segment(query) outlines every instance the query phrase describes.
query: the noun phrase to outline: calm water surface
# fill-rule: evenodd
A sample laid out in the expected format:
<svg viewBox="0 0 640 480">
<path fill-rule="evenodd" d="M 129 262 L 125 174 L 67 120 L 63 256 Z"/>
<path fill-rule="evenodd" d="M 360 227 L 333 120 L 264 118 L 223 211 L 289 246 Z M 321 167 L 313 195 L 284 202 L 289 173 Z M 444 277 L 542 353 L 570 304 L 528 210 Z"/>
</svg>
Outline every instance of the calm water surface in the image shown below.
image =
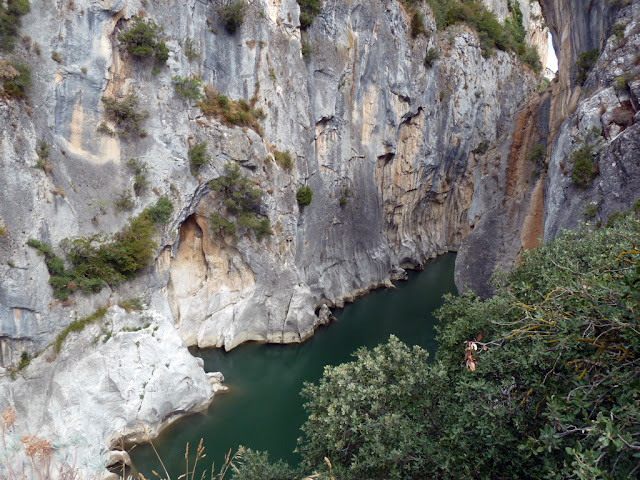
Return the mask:
<svg viewBox="0 0 640 480">
<path fill-rule="evenodd" d="M 327 327 L 321 327 L 311 339 L 300 345 L 276 345 L 250 344 L 242 345 L 227 353 L 219 349 L 201 350 L 194 352 L 205 360 L 205 371 L 222 371 L 230 392 L 217 394 L 207 414 L 190 416 L 171 426 L 154 442 L 172 477 L 176 478 L 184 472 L 184 449 L 188 441 L 192 452 L 203 437 L 207 458 L 203 461 L 210 468 L 212 460 L 219 467 L 228 449 L 235 451 L 239 445 L 258 450 L 269 450 L 271 460 L 281 458 L 295 464 L 300 458 L 293 452 L 305 417 L 302 398 L 299 393 L 305 381 L 316 382 L 321 376 L 325 365 L 335 365 L 352 360 L 351 353 L 361 346 L 373 347 L 387 340 L 390 334 L 394 334 L 407 344 L 423 346 L 433 357 L 436 348 L 433 311 L 441 305 L 443 294 L 455 291 L 453 276 L 455 254 L 447 254 L 428 263 L 423 272 L 410 272 L 408 282 L 396 282 L 397 289 L 379 289 L 334 313 L 338 320 Z M 140 446 L 130 452 L 137 469 L 149 479 L 152 468 L 160 473 L 160 467 L 150 446 Z"/>
</svg>

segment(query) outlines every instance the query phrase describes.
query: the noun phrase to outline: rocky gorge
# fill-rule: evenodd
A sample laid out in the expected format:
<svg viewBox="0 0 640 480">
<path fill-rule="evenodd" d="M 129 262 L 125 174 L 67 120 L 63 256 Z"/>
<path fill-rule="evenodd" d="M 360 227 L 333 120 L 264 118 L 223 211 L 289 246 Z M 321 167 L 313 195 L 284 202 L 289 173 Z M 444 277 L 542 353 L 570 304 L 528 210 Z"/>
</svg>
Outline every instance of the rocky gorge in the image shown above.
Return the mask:
<svg viewBox="0 0 640 480">
<path fill-rule="evenodd" d="M 151 436 L 179 414 L 206 408 L 213 397 L 213 385 L 186 346 L 233 348 L 245 341 L 286 343 L 305 341 L 335 308 L 442 253 L 457 250 L 457 286 L 488 294 L 488 278 L 495 268 L 509 268 L 523 250 L 576 225 L 587 208 L 593 222 L 630 207 L 640 189 L 637 112 L 640 92 L 638 77 L 639 2 L 519 1 L 528 41 L 544 55 L 549 27 L 559 60 L 558 76 L 544 92 L 538 92 L 539 78 L 512 53 L 500 50 L 486 56 L 479 35 L 462 22 L 439 31 L 429 4 L 418 4 L 426 34 L 412 35 L 412 10 L 399 1 L 325 1 L 309 28 L 301 28 L 300 7 L 295 0 L 259 0 L 245 3 L 244 21 L 232 35 L 224 26 L 221 2 L 193 0 L 171 1 L 80 0 L 73 2 L 34 2 L 22 19 L 21 40 L 11 55 L 30 65 L 32 80 L 27 101 L 5 98 L 0 103 L 1 172 L 0 215 L 6 234 L 0 237 L 0 411 L 11 405 L 16 411 L 15 431 L 56 439 L 60 452 L 102 475 L 108 454 L 120 438 L 141 439 L 143 422 Z M 51 245 L 59 253 L 63 239 L 115 234 L 162 197 L 170 198 L 173 208 L 168 222 L 157 230 L 153 264 L 125 283 L 88 295 L 76 293 L 64 301 L 53 296 L 47 262 L 28 242 L 31 238 Z M 261 240 L 248 228 L 233 236 L 210 228 L 210 214 L 225 211 L 224 197 L 209 182 L 225 175 L 227 162 L 237 163 L 262 195 L 258 216 L 270 219 L 272 233 Z M 194 76 L 232 102 L 241 99 L 265 113 L 259 128 L 241 128 L 207 114 L 193 101 L 176 93 L 176 80 Z M 131 55 L 120 40 L 139 16 L 159 24 L 168 51 L 165 67 Z M 596 126 L 598 175 L 582 189 L 572 182 L 570 156 Z M 117 126 L 103 98 L 124 98 L 135 93 L 144 134 L 110 135 Z M 205 143 L 207 161 L 194 172 L 189 152 Z M 485 2 L 501 21 L 510 15 L 509 2 Z M 295 191 L 307 184 L 314 195 L 308 207 L 297 204 Z M 98 310 L 103 314 L 76 333 L 70 327 Z M 590 67 L 579 71 L 580 55 L 597 50 Z M 143 311 L 120 308 L 130 298 L 142 298 Z M 137 180 L 131 165 L 144 165 L 144 183 Z M 128 209 L 113 208 L 120 198 L 132 198 Z M 537 164 L 530 155 L 539 144 L 543 151 Z M 424 60 L 431 48 L 439 54 L 431 63 Z M 54 344 L 62 331 L 67 332 L 60 349 Z M 37 357 L 20 369 L 21 358 Z"/>
</svg>

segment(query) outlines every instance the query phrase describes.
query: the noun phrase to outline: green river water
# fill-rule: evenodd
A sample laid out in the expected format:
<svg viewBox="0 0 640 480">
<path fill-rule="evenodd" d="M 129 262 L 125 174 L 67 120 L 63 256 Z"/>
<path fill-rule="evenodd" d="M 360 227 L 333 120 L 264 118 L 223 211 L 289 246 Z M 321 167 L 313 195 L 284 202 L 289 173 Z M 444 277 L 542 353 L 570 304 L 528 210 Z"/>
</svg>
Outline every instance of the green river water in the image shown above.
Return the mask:
<svg viewBox="0 0 640 480">
<path fill-rule="evenodd" d="M 351 353 L 361 346 L 372 347 L 386 341 L 392 333 L 406 343 L 420 345 L 434 355 L 436 348 L 433 311 L 442 304 L 442 294 L 455 291 L 453 276 L 455 254 L 447 254 L 429 262 L 422 272 L 409 272 L 409 281 L 396 283 L 397 289 L 379 289 L 333 313 L 339 321 L 319 329 L 313 337 L 303 344 L 285 345 L 245 344 L 227 353 L 219 349 L 201 350 L 193 352 L 204 359 L 206 371 L 222 371 L 230 391 L 216 395 L 206 415 L 199 414 L 186 417 L 172 425 L 154 443 L 173 479 L 184 473 L 184 454 L 186 442 L 190 442 L 190 452 L 194 451 L 199 440 L 203 437 L 206 456 L 203 462 L 208 469 L 214 460 L 217 471 L 225 454 L 230 449 L 235 451 L 239 445 L 258 450 L 269 450 L 271 460 L 281 458 L 295 465 L 299 459 L 293 451 L 305 417 L 302 398 L 299 393 L 305 381 L 316 382 L 321 376 L 325 365 L 335 365 L 352 360 Z M 151 473 L 151 468 L 161 473 L 161 468 L 150 446 L 142 444 L 130 452 L 134 465 L 148 478 L 155 478 Z"/>
</svg>

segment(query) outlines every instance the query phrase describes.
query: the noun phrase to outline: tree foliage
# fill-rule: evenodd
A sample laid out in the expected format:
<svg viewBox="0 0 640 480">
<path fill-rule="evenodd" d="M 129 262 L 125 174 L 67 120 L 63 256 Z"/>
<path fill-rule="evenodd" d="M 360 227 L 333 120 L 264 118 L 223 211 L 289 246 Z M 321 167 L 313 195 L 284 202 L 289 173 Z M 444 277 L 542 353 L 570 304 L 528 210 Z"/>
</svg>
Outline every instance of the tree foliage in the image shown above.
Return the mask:
<svg viewBox="0 0 640 480">
<path fill-rule="evenodd" d="M 303 391 L 309 416 L 297 447 L 303 458 L 304 473 L 322 470 L 327 456 L 338 479 L 424 478 L 455 479 L 463 478 L 522 479 L 598 478 L 615 479 L 637 478 L 640 468 L 640 225 L 632 210 L 607 228 L 591 231 L 584 227 L 523 255 L 521 265 L 495 278 L 496 295 L 484 301 L 471 293 L 448 297 L 437 314 L 441 321 L 438 331 L 439 347 L 435 363 L 428 364 L 426 352 L 418 347 L 409 348 L 394 338 L 372 350 L 359 349 L 353 362 L 326 369 L 318 385 L 307 384 Z"/>
</svg>

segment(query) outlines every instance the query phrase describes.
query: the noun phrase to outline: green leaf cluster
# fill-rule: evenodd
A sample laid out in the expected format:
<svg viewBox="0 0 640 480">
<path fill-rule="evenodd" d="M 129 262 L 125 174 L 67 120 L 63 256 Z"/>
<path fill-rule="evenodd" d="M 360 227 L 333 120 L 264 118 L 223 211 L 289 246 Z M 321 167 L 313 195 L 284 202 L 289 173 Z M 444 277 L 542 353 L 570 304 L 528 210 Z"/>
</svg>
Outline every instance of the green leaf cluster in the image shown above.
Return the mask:
<svg viewBox="0 0 640 480">
<path fill-rule="evenodd" d="M 305 185 L 300 187 L 297 191 L 296 196 L 297 201 L 300 206 L 306 206 L 311 203 L 313 194 L 312 190 L 309 186 Z"/>
<path fill-rule="evenodd" d="M 49 282 L 53 288 L 53 296 L 60 300 L 67 300 L 73 291 L 81 291 L 88 294 L 100 292 L 105 285 L 116 286 L 124 281 L 132 278 L 142 269 L 150 265 L 154 258 L 154 253 L 157 246 L 153 239 L 156 232 L 154 224 L 165 223 L 173 210 L 170 200 L 166 197 L 161 197 L 155 205 L 146 209 L 139 215 L 129 220 L 128 224 L 125 228 L 108 239 L 101 235 L 72 239 L 63 239 L 60 246 L 65 253 L 66 261 L 55 253 L 51 246 L 35 239 L 29 239 L 27 245 L 38 250 L 44 257 L 50 276 Z"/>
<path fill-rule="evenodd" d="M 173 205 L 170 199 L 166 196 L 161 196 L 158 200 L 155 205 L 148 207 L 143 211 L 142 215 L 146 216 L 152 223 L 158 225 L 165 224 L 168 222 L 173 211 Z"/>
<path fill-rule="evenodd" d="M 5 51 L 11 51 L 14 49 L 21 25 L 21 17 L 27 14 L 30 10 L 30 4 L 28 0 L 8 0 L 5 2 L 0 3 L 0 50 Z"/>
<path fill-rule="evenodd" d="M 265 237 L 273 234 L 269 218 L 261 215 L 263 192 L 258 188 L 253 186 L 252 181 L 245 175 L 241 173 L 239 166 L 235 163 L 229 162 L 224 166 L 224 174 L 209 182 L 209 188 L 213 191 L 221 193 L 223 197 L 223 206 L 227 213 L 226 217 L 218 213 L 213 213 L 210 218 L 210 225 L 213 231 L 223 234 L 231 234 L 235 236 L 238 227 L 253 231 L 259 241 Z M 235 220 L 228 220 L 227 216 L 231 216 Z"/>
<path fill-rule="evenodd" d="M 243 454 L 239 462 L 238 467 L 234 472 L 233 480 L 293 480 L 298 477 L 296 471 L 287 464 L 281 460 L 274 462 L 269 461 L 268 453 L 246 449 Z"/>
<path fill-rule="evenodd" d="M 300 8 L 300 24 L 302 30 L 306 30 L 311 24 L 316 16 L 321 13 L 322 9 L 322 0 L 297 0 Z"/>
<path fill-rule="evenodd" d="M 123 43 L 126 47 L 127 52 L 136 57 L 142 58 L 147 57 L 154 57 L 158 63 L 163 64 L 168 60 L 169 55 L 169 51 L 164 41 L 159 38 L 163 31 L 163 28 L 150 19 L 143 19 L 139 17 L 133 17 L 133 25 L 128 31 L 118 36 L 118 40 Z"/>
</svg>

